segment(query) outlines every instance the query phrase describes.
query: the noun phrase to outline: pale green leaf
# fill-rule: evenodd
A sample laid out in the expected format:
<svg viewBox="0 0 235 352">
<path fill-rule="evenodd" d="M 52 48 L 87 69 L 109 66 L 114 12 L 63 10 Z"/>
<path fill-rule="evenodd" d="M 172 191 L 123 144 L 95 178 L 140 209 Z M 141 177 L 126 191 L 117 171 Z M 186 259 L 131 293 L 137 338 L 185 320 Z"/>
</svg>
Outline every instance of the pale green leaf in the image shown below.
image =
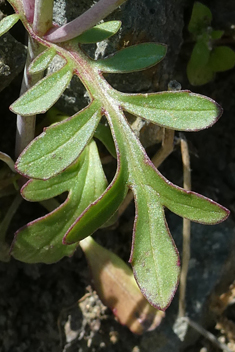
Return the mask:
<svg viewBox="0 0 235 352">
<path fill-rule="evenodd" d="M 104 40 L 107 39 L 117 33 L 121 26 L 121 21 L 108 21 L 110 22 L 105 22 L 98 25 L 84 32 L 80 35 L 77 38 L 78 42 L 82 44 L 87 44 L 96 43 Z"/>
<path fill-rule="evenodd" d="M 56 54 L 56 50 L 53 48 L 49 48 L 43 52 L 34 59 L 30 65 L 28 69 L 28 70 L 30 74 L 34 74 L 45 70 L 48 66 L 51 61 Z"/>
<path fill-rule="evenodd" d="M 56 72 L 51 74 L 40 81 L 29 90 L 10 106 L 10 108 L 14 113 L 19 114 L 24 116 L 28 116 L 46 112 L 59 98 L 68 85 L 72 77 L 72 70 L 69 65 L 65 65 L 65 66 Z"/>
<path fill-rule="evenodd" d="M 14 25 L 19 20 L 20 16 L 17 14 L 13 14 L 3 18 L 0 22 L 0 36 L 1 36 L 11 29 Z"/>
<path fill-rule="evenodd" d="M 87 107 L 75 115 L 68 119 L 53 125 L 45 130 L 42 134 L 32 141 L 30 145 L 25 149 L 16 162 L 16 167 L 19 172 L 29 177 L 43 179 L 47 179 L 62 171 L 67 167 L 77 158 L 91 138 L 98 124 L 101 117 L 101 111 L 99 103 L 95 100 Z"/>
<path fill-rule="evenodd" d="M 171 91 L 167 92 L 164 92 L 148 94 L 118 94 L 117 98 L 124 110 L 148 120 L 161 126 L 177 130 L 183 130 L 187 131 L 200 130 L 211 126 L 221 115 L 222 111 L 218 104 L 211 99 L 204 96 L 192 93 L 188 91 Z"/>
<path fill-rule="evenodd" d="M 46 181 L 36 180 L 31 180 L 24 187 L 22 191 L 24 197 L 31 201 L 39 201 L 56 196 L 66 191 L 69 192 L 67 199 L 60 207 L 47 215 L 28 224 L 16 234 L 12 251 L 12 255 L 17 259 L 29 263 L 35 263 L 39 262 L 48 263 L 52 263 L 57 261 L 66 256 L 72 255 L 78 245 L 65 246 L 61 243 L 64 235 L 74 223 L 85 208 L 93 201 L 100 196 L 107 186 L 107 182 L 104 174 L 95 142 L 91 142 L 85 149 L 76 163 L 72 165 L 64 172 Z"/>
<path fill-rule="evenodd" d="M 167 48 L 164 44 L 148 43 L 144 43 L 142 44 L 136 45 L 125 48 L 104 59 L 96 60 L 95 64 L 102 72 L 111 73 L 121 73 L 137 71 L 143 70 L 156 64 L 162 60 L 166 54 Z"/>
</svg>

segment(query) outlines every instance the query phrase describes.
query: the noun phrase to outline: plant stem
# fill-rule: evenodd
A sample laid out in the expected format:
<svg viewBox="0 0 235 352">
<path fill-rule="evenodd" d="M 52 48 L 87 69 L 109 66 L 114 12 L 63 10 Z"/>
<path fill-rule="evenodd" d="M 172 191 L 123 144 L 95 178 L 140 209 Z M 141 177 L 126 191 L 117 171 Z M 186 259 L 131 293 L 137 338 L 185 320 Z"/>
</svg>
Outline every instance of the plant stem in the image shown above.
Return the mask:
<svg viewBox="0 0 235 352">
<path fill-rule="evenodd" d="M 118 7 L 127 0 L 101 0 L 92 7 L 80 16 L 63 26 L 59 28 L 55 28 L 49 31 L 47 35 L 43 38 L 54 43 L 67 41 L 76 37 L 82 33 L 95 25 L 111 13 Z"/>
<path fill-rule="evenodd" d="M 35 10 L 34 15 L 33 28 L 35 32 L 38 36 L 42 36 L 52 27 L 52 23 L 53 5 L 54 0 L 37 0 L 35 4 Z"/>
<path fill-rule="evenodd" d="M 23 8 L 24 8 L 25 15 L 29 23 L 33 23 L 34 16 L 35 0 L 22 0 L 23 4 Z"/>
<path fill-rule="evenodd" d="M 190 220 L 183 218 L 183 244 L 182 263 L 182 267 L 180 276 L 179 295 L 179 308 L 178 317 L 185 317 L 185 305 L 186 285 L 188 269 L 190 257 L 190 238 L 191 224 Z M 183 166 L 183 172 L 184 182 L 183 186 L 185 190 L 191 191 L 191 180 L 190 159 L 187 141 L 182 136 L 180 141 L 181 145 L 181 150 Z"/>
<path fill-rule="evenodd" d="M 206 338 L 212 342 L 213 344 L 214 345 L 223 351 L 230 352 L 232 352 L 228 347 L 226 344 L 220 342 L 213 334 L 206 330 L 201 326 L 195 322 L 190 319 L 186 317 L 183 317 L 185 318 L 181 318 L 185 321 L 193 328 Z"/>
<path fill-rule="evenodd" d="M 42 36 L 52 25 L 53 7 L 53 0 L 35 0 L 33 28 L 35 33 Z M 17 115 L 17 121 L 16 144 L 15 153 L 16 159 L 22 151 L 31 141 L 34 137 L 35 131 L 36 116 L 25 116 Z M 43 73 L 38 74 L 32 76 L 28 74 L 27 70 L 29 65 L 32 61 L 44 48 L 33 39 L 34 38 L 29 37 L 28 44 L 28 50 L 27 59 L 24 72 L 24 76 L 21 89 L 20 96 L 24 93 L 31 87 L 39 81 L 42 77 Z M 27 6 L 28 2 L 26 0 L 23 5 Z M 31 8 L 30 17 L 32 14 L 32 10 Z"/>
<path fill-rule="evenodd" d="M 8 262 L 10 259 L 9 251 L 9 247 L 7 243 L 5 241 L 6 233 L 10 223 L 11 223 L 12 219 L 23 199 L 22 198 L 20 194 L 18 193 L 14 199 L 3 220 L 0 225 L 0 260 L 3 261 Z"/>
</svg>

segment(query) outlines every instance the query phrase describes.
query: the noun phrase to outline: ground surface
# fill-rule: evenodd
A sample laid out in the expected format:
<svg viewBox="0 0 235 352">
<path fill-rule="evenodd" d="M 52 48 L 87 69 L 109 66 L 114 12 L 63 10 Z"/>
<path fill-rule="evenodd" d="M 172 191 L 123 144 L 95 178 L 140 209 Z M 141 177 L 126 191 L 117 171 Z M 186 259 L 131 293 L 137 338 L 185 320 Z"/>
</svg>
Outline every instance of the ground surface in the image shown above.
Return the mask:
<svg viewBox="0 0 235 352">
<path fill-rule="evenodd" d="M 0 352 L 22 352 L 26 351 L 49 352 L 65 351 L 70 352 L 102 351 L 107 352 L 169 352 L 174 351 L 195 352 L 218 351 L 207 340 L 194 334 L 191 343 L 182 344 L 172 330 L 177 312 L 177 295 L 168 311 L 162 326 L 154 332 L 150 332 L 142 336 L 135 336 L 125 327 L 118 324 L 111 311 L 105 308 L 93 290 L 86 261 L 79 248 L 72 258 L 66 258 L 54 265 L 29 265 L 12 260 L 8 263 L 0 263 Z M 232 337 L 226 339 L 222 333 L 214 329 L 217 317 L 209 307 L 210 298 L 213 292 L 224 293 L 235 278 L 234 266 L 230 257 L 234 259 L 234 235 L 233 226 L 235 206 L 235 117 L 235 70 L 218 74 L 214 81 L 202 87 L 191 87 L 187 80 L 185 69 L 191 48 L 190 44 L 183 44 L 172 78 L 177 79 L 183 87 L 208 96 L 216 100 L 224 109 L 224 114 L 215 126 L 205 131 L 187 134 L 190 147 L 193 189 L 219 202 L 231 210 L 230 221 L 212 228 L 194 227 L 194 233 L 198 235 L 193 237 L 192 260 L 188 283 L 187 300 L 187 312 L 192 318 L 199 319 L 201 324 L 227 342 L 234 338 L 233 325 L 230 326 Z M 17 97 L 20 87 L 21 77 L 18 76 L 0 95 L 1 107 L 1 125 L 0 150 L 14 156 L 15 116 L 8 111 L 8 107 Z M 99 231 L 96 236 L 108 247 L 128 261 L 134 210 L 132 204 L 119 220 L 119 226 L 115 230 Z M 24 202 L 9 229 L 9 237 L 16 229 L 44 213 L 42 207 Z M 164 175 L 177 184 L 181 184 L 182 180 L 180 153 L 178 147 L 160 169 Z M 179 248 L 181 247 L 179 219 L 169 217 L 170 228 Z M 222 315 L 235 324 L 235 310 L 233 304 Z M 1 208 L 7 206 L 11 200 L 4 198 L 1 202 Z M 231 46 L 235 49 L 234 42 Z M 214 277 L 214 282 L 209 280 Z M 154 152 L 150 148 L 149 153 Z M 78 300 L 82 300 L 78 306 Z M 231 343 L 230 348 L 234 348 Z"/>
</svg>

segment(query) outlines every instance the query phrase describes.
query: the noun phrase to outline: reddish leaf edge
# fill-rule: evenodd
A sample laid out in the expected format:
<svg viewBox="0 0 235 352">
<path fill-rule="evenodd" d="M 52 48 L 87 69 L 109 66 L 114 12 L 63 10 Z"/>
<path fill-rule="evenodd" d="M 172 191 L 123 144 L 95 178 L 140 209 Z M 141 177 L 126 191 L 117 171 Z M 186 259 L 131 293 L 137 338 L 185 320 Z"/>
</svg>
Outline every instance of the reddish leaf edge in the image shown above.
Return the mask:
<svg viewBox="0 0 235 352">
<path fill-rule="evenodd" d="M 138 205 L 136 201 L 136 196 L 134 192 L 133 191 L 135 203 L 135 216 L 133 229 L 132 238 L 131 250 L 130 257 L 128 261 L 131 264 L 134 276 L 138 286 L 142 294 L 153 307 L 164 312 L 170 305 L 173 299 L 178 288 L 180 276 L 180 272 L 178 275 L 178 279 L 176 284 L 171 294 L 171 296 L 167 305 L 163 307 L 160 306 L 156 304 L 150 299 L 149 298 L 147 292 L 146 294 L 146 290 L 139 285 L 138 278 L 136 271 L 133 265 L 132 264 L 132 260 L 134 249 L 135 241 L 136 225 L 138 217 Z M 180 259 L 179 252 L 177 248 L 174 240 L 172 236 L 167 222 L 165 216 L 164 217 L 165 227 L 166 227 L 169 237 L 170 238 L 177 256 L 178 260 L 176 264 L 179 268 L 180 266 Z"/>
<path fill-rule="evenodd" d="M 81 151 L 81 152 L 76 159 L 75 159 L 67 166 L 62 170 L 56 173 L 50 177 L 48 178 L 40 178 L 32 177 L 22 172 L 18 169 L 18 165 L 20 162 L 20 160 L 26 152 L 31 146 L 33 144 L 39 139 L 43 137 L 48 129 L 52 128 L 65 123 L 75 117 L 86 109 L 90 107 L 94 101 L 93 99 L 88 105 L 74 114 L 75 115 L 70 116 L 62 121 L 57 122 L 52 125 L 43 128 L 43 132 L 33 139 L 20 154 L 17 159 L 15 165 L 15 169 L 17 173 L 28 179 L 43 180 L 48 180 L 56 176 L 64 171 L 75 162 L 84 150 L 86 146 L 90 141 L 93 137 L 93 135 L 90 136 L 90 138 L 87 143 Z M 100 107 L 101 114 L 102 116 L 102 110 Z"/>
<path fill-rule="evenodd" d="M 211 127 L 219 120 L 223 113 L 223 109 L 216 101 L 211 98 L 201 94 L 195 93 L 189 90 L 180 90 L 178 91 L 164 91 L 151 93 L 147 93 L 149 97 L 150 96 L 162 95 L 166 93 L 174 94 L 185 93 L 195 96 L 203 98 L 209 101 L 215 105 L 218 111 L 218 113 L 215 117 L 212 123 L 201 129 L 196 129 L 178 130 L 180 131 L 195 132 L 210 128 Z M 136 96 L 147 95 L 144 93 L 125 93 L 118 91 L 113 88 L 114 94 L 115 97 L 117 101 L 119 101 L 119 106 L 123 111 L 127 111 L 128 113 L 128 110 L 123 106 L 121 101 L 117 100 L 119 95 L 128 96 Z M 161 125 L 152 121 L 150 121 L 154 124 L 156 124 L 162 127 L 164 127 L 168 128 L 169 127 L 165 125 Z M 134 116 L 138 116 L 146 120 L 148 120 L 148 119 L 141 115 L 141 116 L 137 114 Z"/>
</svg>

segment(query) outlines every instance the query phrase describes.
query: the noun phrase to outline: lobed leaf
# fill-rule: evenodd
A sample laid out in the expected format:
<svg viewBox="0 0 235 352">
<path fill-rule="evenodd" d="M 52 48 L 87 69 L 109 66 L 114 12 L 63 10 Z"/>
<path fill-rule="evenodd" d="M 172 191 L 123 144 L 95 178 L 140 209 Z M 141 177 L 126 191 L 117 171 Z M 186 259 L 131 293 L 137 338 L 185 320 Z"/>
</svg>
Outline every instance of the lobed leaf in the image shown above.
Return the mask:
<svg viewBox="0 0 235 352">
<path fill-rule="evenodd" d="M 17 23 L 20 18 L 21 17 L 17 14 L 13 14 L 3 18 L 0 22 L 0 36 L 1 36 L 7 32 L 13 27 L 15 23 Z"/>
<path fill-rule="evenodd" d="M 77 41 L 82 44 L 87 44 L 96 43 L 104 40 L 107 39 L 117 33 L 121 26 L 121 21 L 109 21 L 100 24 L 84 32 L 80 35 L 77 37 Z"/>
<path fill-rule="evenodd" d="M 11 105 L 10 108 L 14 113 L 19 114 L 25 116 L 29 116 L 46 112 L 59 98 L 68 85 L 72 77 L 73 72 L 71 67 L 69 65 L 65 65 L 64 67 L 57 71 L 47 76 L 36 84 Z"/>
<path fill-rule="evenodd" d="M 97 101 L 93 101 L 90 105 L 70 118 L 46 128 L 43 133 L 33 140 L 25 150 L 21 154 L 16 163 L 16 168 L 18 172 L 26 176 L 41 179 L 47 179 L 59 173 L 71 164 L 80 154 L 86 145 L 90 140 L 98 124 L 101 117 L 101 109 L 99 104 Z"/>
<path fill-rule="evenodd" d="M 130 260 L 133 268 L 134 275 L 143 294 L 152 305 L 157 308 L 163 310 L 167 308 L 173 297 L 178 284 L 179 274 L 179 258 L 177 250 L 169 232 L 164 215 L 164 211 L 160 202 L 160 198 L 158 193 L 150 187 L 141 185 L 134 188 L 136 209 L 136 214 L 133 237 L 132 252 Z"/>
<path fill-rule="evenodd" d="M 125 198 L 127 191 L 127 176 L 126 171 L 121 168 L 116 172 L 116 176 L 112 182 L 103 194 L 85 210 L 65 235 L 63 241 L 64 244 L 71 244 L 75 242 L 80 241 L 93 233 L 100 227 L 107 223 L 110 219 L 115 213 Z"/>
<path fill-rule="evenodd" d="M 30 74 L 34 74 L 45 70 L 48 66 L 56 54 L 56 50 L 53 48 L 49 48 L 43 52 L 34 59 L 29 66 L 28 71 Z"/>
<path fill-rule="evenodd" d="M 109 73 L 123 73 L 143 70 L 156 64 L 162 60 L 166 54 L 167 48 L 164 44 L 149 43 L 144 43 L 125 48 L 104 59 L 98 60 L 94 63 L 102 72 Z"/>
<path fill-rule="evenodd" d="M 192 93 L 189 91 L 172 91 L 170 92 L 164 92 L 148 94 L 125 94 L 115 93 L 120 104 L 124 110 L 148 120 L 161 126 L 172 129 L 179 130 L 191 131 L 204 129 L 214 124 L 221 115 L 222 110 L 218 104 L 211 99 L 201 95 Z"/>
<path fill-rule="evenodd" d="M 39 201 L 53 197 L 58 195 L 65 191 L 69 191 L 66 201 L 51 213 L 28 224 L 16 233 L 12 249 L 12 255 L 19 260 L 30 263 L 44 262 L 49 264 L 57 261 L 66 256 L 72 255 L 78 245 L 62 246 L 62 239 L 65 233 L 88 205 L 101 195 L 107 186 L 107 182 L 104 174 L 95 142 L 93 140 L 85 149 L 75 164 L 71 165 L 66 171 L 46 181 L 36 180 L 29 181 L 22 189 L 22 193 L 25 198 L 31 201 Z"/>
</svg>

